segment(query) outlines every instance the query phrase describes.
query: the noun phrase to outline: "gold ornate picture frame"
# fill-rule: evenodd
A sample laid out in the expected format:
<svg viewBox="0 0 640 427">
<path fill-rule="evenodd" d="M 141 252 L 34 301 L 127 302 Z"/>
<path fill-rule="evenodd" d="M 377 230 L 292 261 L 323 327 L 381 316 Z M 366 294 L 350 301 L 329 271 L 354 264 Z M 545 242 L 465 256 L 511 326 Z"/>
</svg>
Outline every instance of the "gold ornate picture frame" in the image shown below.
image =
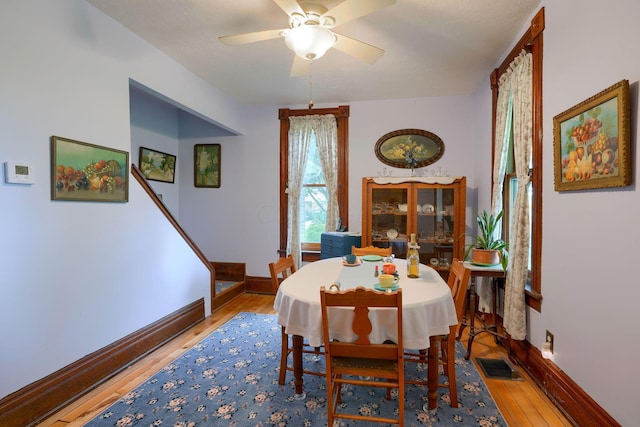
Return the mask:
<svg viewBox="0 0 640 427">
<path fill-rule="evenodd" d="M 128 172 L 129 152 L 70 139 L 57 136 L 51 136 L 51 200 L 83 201 L 94 202 L 128 202 Z"/>
<path fill-rule="evenodd" d="M 555 191 L 583 190 L 626 186 L 631 184 L 630 117 L 629 80 L 623 80 L 554 117 L 554 163 Z"/>
<path fill-rule="evenodd" d="M 443 156 L 445 148 L 444 143 L 440 137 L 428 131 L 419 129 L 403 129 L 387 133 L 378 140 L 375 146 L 375 153 L 377 158 L 383 163 L 390 166 L 400 168 L 420 168 L 434 163 Z"/>
</svg>

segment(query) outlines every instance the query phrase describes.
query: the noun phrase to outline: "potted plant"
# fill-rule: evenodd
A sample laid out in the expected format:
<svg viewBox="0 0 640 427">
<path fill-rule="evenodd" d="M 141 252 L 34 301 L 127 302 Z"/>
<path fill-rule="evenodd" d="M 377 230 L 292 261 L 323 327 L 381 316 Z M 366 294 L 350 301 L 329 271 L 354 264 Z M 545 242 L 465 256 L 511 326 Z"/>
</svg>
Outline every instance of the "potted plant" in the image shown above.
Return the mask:
<svg viewBox="0 0 640 427">
<path fill-rule="evenodd" d="M 478 226 L 478 235 L 474 236 L 472 243 L 466 246 L 464 257 L 466 260 L 471 252 L 472 258 L 472 262 L 482 265 L 491 265 L 500 264 L 506 271 L 508 264 L 508 243 L 500 238 L 496 238 L 494 233 L 499 222 L 503 215 L 503 210 L 495 215 L 489 214 L 485 209 L 481 214 L 477 214 L 476 219 Z"/>
</svg>

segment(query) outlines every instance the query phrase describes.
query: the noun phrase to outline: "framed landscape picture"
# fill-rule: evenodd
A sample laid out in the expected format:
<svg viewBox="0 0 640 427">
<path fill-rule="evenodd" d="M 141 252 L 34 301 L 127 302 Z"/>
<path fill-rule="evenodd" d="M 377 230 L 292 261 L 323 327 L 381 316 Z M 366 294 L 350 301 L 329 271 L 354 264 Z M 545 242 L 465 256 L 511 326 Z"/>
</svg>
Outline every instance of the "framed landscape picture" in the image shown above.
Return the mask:
<svg viewBox="0 0 640 427">
<path fill-rule="evenodd" d="M 195 187 L 212 188 L 219 188 L 221 183 L 221 144 L 196 144 L 194 147 L 194 183 Z"/>
<path fill-rule="evenodd" d="M 128 152 L 56 136 L 51 136 L 51 200 L 87 201 L 96 202 L 128 202 L 128 168 L 129 156 Z"/>
<path fill-rule="evenodd" d="M 623 80 L 554 117 L 554 174 L 556 191 L 581 190 L 625 186 L 631 184 L 630 125 L 630 113 L 629 84 L 627 80 Z"/>
<path fill-rule="evenodd" d="M 145 177 L 145 179 L 170 183 L 174 183 L 176 163 L 176 156 L 147 148 L 143 147 L 140 147 L 139 156 L 139 168 Z"/>
</svg>

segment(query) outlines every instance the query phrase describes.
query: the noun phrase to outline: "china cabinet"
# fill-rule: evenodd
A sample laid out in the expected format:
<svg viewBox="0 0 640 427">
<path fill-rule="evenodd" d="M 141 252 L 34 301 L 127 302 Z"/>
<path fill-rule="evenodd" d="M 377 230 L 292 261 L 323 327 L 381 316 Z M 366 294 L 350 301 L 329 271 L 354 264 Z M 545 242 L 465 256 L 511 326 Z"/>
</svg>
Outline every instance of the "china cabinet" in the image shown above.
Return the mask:
<svg viewBox="0 0 640 427">
<path fill-rule="evenodd" d="M 446 278 L 448 276 L 449 266 L 454 257 L 461 258 L 464 251 L 464 245 L 466 197 L 466 177 L 380 177 L 378 178 L 363 178 L 362 246 L 392 247 L 394 255 L 399 258 L 406 258 L 408 240 L 414 232 L 419 246 L 420 262 L 432 266 Z"/>
</svg>

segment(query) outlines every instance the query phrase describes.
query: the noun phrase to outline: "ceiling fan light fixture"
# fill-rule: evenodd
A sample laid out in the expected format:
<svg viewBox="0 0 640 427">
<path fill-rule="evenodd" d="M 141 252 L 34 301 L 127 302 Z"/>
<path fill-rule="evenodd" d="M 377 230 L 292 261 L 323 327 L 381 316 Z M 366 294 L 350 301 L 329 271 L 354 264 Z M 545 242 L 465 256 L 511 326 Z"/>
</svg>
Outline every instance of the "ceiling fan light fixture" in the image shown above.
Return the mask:
<svg viewBox="0 0 640 427">
<path fill-rule="evenodd" d="M 298 56 L 307 60 L 314 60 L 323 56 L 329 48 L 335 44 L 336 38 L 334 34 L 326 28 L 316 25 L 303 25 L 287 30 L 285 34 L 285 42 L 288 47 L 295 52 Z"/>
</svg>

